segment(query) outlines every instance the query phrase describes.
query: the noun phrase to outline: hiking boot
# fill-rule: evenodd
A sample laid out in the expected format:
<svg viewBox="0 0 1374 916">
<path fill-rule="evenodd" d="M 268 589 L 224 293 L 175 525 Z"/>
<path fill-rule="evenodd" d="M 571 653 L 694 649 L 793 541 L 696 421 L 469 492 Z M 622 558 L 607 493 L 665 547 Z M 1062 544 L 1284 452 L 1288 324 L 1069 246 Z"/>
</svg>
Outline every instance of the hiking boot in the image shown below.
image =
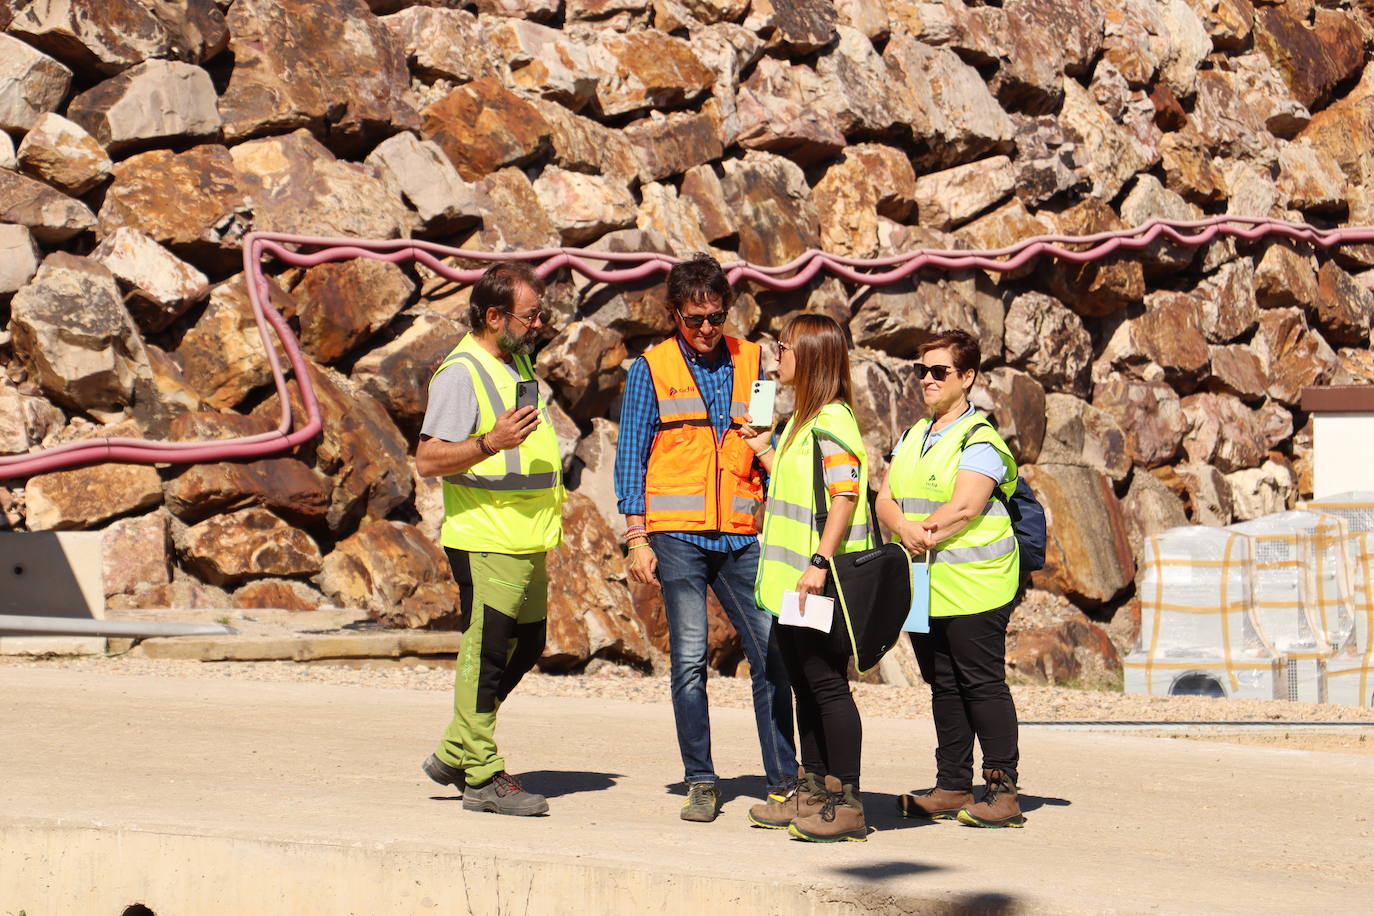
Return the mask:
<svg viewBox="0 0 1374 916">
<path fill-rule="evenodd" d="M 799 768 L 797 782 L 789 792 L 780 799 L 770 794 L 768 802 L 751 806 L 747 815 L 754 826 L 773 829 L 785 829 L 798 817 L 808 816 L 819 811 L 825 799 L 825 794 L 821 781 L 818 777 Z"/>
<path fill-rule="evenodd" d="M 868 837 L 862 804 L 851 785 L 842 785 L 834 775 L 826 775 L 824 783 L 824 799 L 818 812 L 793 821 L 788 828 L 790 834 L 796 838 L 811 842 L 865 841 Z"/>
<path fill-rule="evenodd" d="M 434 782 L 456 788 L 461 796 L 466 788 L 465 773 L 463 769 L 451 766 L 438 758 L 436 754 L 432 754 L 422 763 L 422 771 Z"/>
<path fill-rule="evenodd" d="M 934 820 L 945 819 L 954 819 L 962 808 L 973 803 L 974 798 L 971 792 L 936 788 L 900 795 L 897 802 L 898 812 L 905 818 L 922 818 Z"/>
<path fill-rule="evenodd" d="M 711 822 L 716 819 L 719 807 L 719 794 L 714 783 L 706 782 L 690 783 L 687 800 L 682 807 L 680 814 L 681 820 L 696 822 Z"/>
<path fill-rule="evenodd" d="M 463 809 L 468 810 L 519 816 L 542 815 L 548 813 L 548 805 L 544 796 L 525 791 L 516 779 L 505 771 L 500 771 L 484 784 L 467 786 L 463 798 Z"/>
<path fill-rule="evenodd" d="M 992 828 L 1001 827 L 1024 827 L 1025 819 L 1019 806 L 1014 776 L 1005 771 L 984 769 L 983 774 L 987 784 L 982 800 L 975 804 L 966 805 L 957 815 L 959 821 L 967 826 Z"/>
</svg>

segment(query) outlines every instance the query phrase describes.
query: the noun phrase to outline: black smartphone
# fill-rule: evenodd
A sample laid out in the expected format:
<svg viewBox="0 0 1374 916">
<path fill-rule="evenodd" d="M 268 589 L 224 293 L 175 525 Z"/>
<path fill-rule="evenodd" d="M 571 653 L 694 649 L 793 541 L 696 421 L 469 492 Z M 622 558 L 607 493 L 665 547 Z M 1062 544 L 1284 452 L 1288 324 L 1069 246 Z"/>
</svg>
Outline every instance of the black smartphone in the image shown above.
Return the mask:
<svg viewBox="0 0 1374 916">
<path fill-rule="evenodd" d="M 516 408 L 531 407 L 538 407 L 538 383 L 533 380 L 522 380 L 517 383 L 516 396 Z"/>
</svg>

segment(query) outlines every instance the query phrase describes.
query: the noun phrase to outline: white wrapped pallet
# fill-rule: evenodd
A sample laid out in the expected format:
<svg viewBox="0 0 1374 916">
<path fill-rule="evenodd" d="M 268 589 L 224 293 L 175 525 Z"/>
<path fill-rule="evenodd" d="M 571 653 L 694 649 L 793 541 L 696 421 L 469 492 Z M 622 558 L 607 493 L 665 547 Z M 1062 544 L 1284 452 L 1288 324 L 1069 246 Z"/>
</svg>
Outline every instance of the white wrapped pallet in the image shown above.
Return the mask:
<svg viewBox="0 0 1374 916">
<path fill-rule="evenodd" d="M 1141 631 L 1136 650 L 1124 661 L 1126 693 L 1184 694 L 1272 699 L 1289 696 L 1286 659 L 1265 639 L 1251 612 L 1251 565 L 1253 546 L 1244 535 L 1218 528 L 1191 526 L 1170 529 L 1148 538 L 1138 583 L 1141 606 Z"/>
<path fill-rule="evenodd" d="M 1374 705 L 1374 492 L 1348 492 L 1314 501 L 1306 506 L 1309 511 L 1331 515 L 1341 519 L 1347 528 L 1344 554 L 1351 610 L 1354 615 L 1353 637 L 1337 649 L 1327 661 L 1328 698 L 1331 702 L 1369 707 Z"/>
</svg>

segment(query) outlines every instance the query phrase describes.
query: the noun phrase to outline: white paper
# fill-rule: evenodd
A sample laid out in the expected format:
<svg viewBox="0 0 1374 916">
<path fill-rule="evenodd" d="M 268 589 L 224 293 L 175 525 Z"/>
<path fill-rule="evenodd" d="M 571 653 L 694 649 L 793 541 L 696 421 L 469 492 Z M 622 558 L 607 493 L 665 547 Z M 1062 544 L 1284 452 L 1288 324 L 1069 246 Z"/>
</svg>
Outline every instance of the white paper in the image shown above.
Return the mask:
<svg viewBox="0 0 1374 916">
<path fill-rule="evenodd" d="M 805 602 L 805 614 L 799 610 L 799 595 L 797 591 L 787 590 L 783 592 L 783 599 L 778 622 L 784 625 L 803 626 L 829 633 L 833 618 L 833 599 L 817 595 L 809 595 Z"/>
</svg>

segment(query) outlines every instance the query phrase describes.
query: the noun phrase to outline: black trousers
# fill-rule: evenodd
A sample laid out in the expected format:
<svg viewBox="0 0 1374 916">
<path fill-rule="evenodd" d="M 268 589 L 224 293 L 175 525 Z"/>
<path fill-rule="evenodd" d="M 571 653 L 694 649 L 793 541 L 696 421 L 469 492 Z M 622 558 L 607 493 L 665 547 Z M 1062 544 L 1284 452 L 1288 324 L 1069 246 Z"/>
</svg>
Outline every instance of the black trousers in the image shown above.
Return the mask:
<svg viewBox="0 0 1374 916">
<path fill-rule="evenodd" d="M 843 784 L 852 785 L 858 792 L 862 743 L 862 724 L 851 692 L 847 674 L 850 652 L 844 624 L 837 607 L 831 635 L 804 626 L 775 626 L 779 649 L 794 692 L 800 761 L 805 771 L 823 779 L 827 775 L 833 775 Z"/>
<path fill-rule="evenodd" d="M 932 690 L 932 711 L 937 737 L 937 787 L 956 791 L 971 791 L 973 784 L 973 749 L 975 735 L 982 750 L 983 768 L 1005 770 L 1014 780 L 1019 760 L 1017 719 L 1014 703 L 1005 679 L 1005 635 L 1014 601 L 1001 607 L 976 614 L 950 617 L 931 617 L 931 633 L 910 635 L 923 678 Z"/>
</svg>

